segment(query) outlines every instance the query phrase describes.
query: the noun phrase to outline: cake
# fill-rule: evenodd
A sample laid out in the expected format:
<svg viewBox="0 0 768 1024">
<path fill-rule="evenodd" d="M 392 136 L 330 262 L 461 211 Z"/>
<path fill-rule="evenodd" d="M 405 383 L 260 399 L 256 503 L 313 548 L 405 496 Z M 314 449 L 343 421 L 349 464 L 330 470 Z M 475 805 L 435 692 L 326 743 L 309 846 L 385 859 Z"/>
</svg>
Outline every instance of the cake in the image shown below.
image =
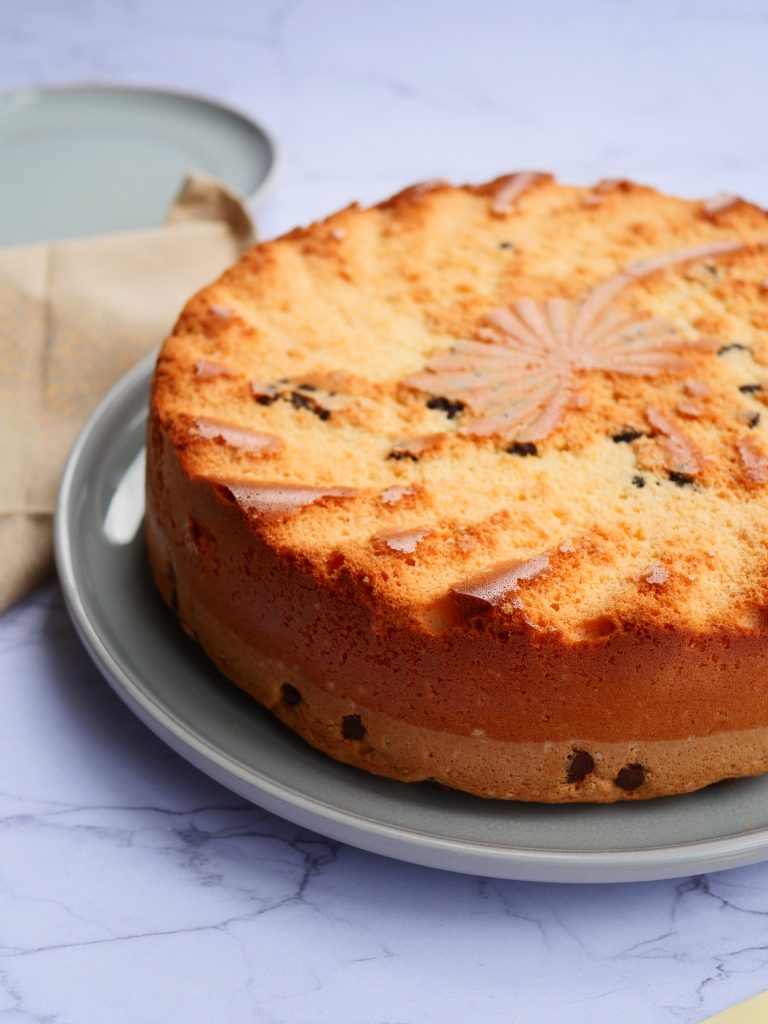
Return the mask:
<svg viewBox="0 0 768 1024">
<path fill-rule="evenodd" d="M 153 575 L 165 600 L 218 668 L 307 742 L 339 761 L 403 782 L 429 780 L 483 797 L 548 802 L 611 802 L 677 794 L 768 768 L 768 213 L 734 196 L 688 201 L 619 179 L 586 188 L 566 186 L 544 173 L 524 172 L 475 187 L 423 182 L 368 210 L 353 205 L 318 223 L 256 246 L 220 278 L 190 300 L 160 352 L 153 383 L 148 434 L 146 534 Z"/>
</svg>

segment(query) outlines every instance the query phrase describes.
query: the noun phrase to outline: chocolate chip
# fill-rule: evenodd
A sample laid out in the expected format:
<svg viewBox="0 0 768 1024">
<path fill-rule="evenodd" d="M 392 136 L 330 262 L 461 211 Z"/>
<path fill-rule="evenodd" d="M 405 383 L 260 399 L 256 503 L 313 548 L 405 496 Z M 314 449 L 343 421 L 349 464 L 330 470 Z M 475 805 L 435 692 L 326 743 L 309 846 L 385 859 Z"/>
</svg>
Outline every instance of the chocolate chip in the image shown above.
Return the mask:
<svg viewBox="0 0 768 1024">
<path fill-rule="evenodd" d="M 759 424 L 762 415 L 758 412 L 754 412 L 749 415 L 746 422 L 749 428 L 751 429 L 755 427 Z"/>
<path fill-rule="evenodd" d="M 635 487 L 640 488 L 645 487 L 646 483 L 645 478 L 641 475 L 634 475 L 632 478 L 632 483 Z"/>
<path fill-rule="evenodd" d="M 288 400 L 295 409 L 303 409 L 312 413 L 322 420 L 327 421 L 330 417 L 330 411 L 322 407 L 313 399 L 297 390 L 290 392 Z"/>
<path fill-rule="evenodd" d="M 748 384 L 740 385 L 738 390 L 742 393 L 747 394 L 754 394 L 760 392 L 762 389 L 762 383 L 752 383 Z"/>
<path fill-rule="evenodd" d="M 668 476 L 669 480 L 674 483 L 679 487 L 690 486 L 694 484 L 694 477 L 688 474 L 675 471 L 669 471 Z"/>
<path fill-rule="evenodd" d="M 303 391 L 313 392 L 318 389 L 313 385 L 308 383 L 303 383 L 298 385 L 297 384 L 297 389 Z"/>
<path fill-rule="evenodd" d="M 639 438 L 644 436 L 642 431 L 631 429 L 627 429 L 615 434 L 611 436 L 614 443 L 630 443 Z"/>
<path fill-rule="evenodd" d="M 367 730 L 358 714 L 352 714 L 344 717 L 342 721 L 342 733 L 344 738 L 352 740 L 360 740 L 364 738 Z"/>
<path fill-rule="evenodd" d="M 626 766 L 619 771 L 614 781 L 618 787 L 628 792 L 638 789 L 645 781 L 645 770 L 641 764 L 637 763 L 633 763 Z"/>
<path fill-rule="evenodd" d="M 418 463 L 418 456 L 411 452 L 407 451 L 390 451 L 386 457 L 387 459 L 394 460 L 399 460 L 408 459 Z"/>
<path fill-rule="evenodd" d="M 536 456 L 538 453 L 537 446 L 531 442 L 512 442 L 506 449 L 507 453 L 523 457 L 532 456 Z"/>
<path fill-rule="evenodd" d="M 566 773 L 566 781 L 569 783 L 577 783 L 583 781 L 594 769 L 594 761 L 591 755 L 587 752 L 583 750 L 575 750 L 569 761 Z"/>
<path fill-rule="evenodd" d="M 302 702 L 302 696 L 300 692 L 296 687 L 289 683 L 283 683 L 281 689 L 283 701 L 292 708 Z"/>
<path fill-rule="evenodd" d="M 455 418 L 464 408 L 464 403 L 458 400 L 451 400 L 445 397 L 439 396 L 433 396 L 426 402 L 429 409 L 444 411 L 449 419 Z"/>
<path fill-rule="evenodd" d="M 251 380 L 250 385 L 251 394 L 256 402 L 261 405 L 267 406 L 272 404 L 282 397 L 282 391 L 274 384 L 266 384 L 255 380 Z"/>
<path fill-rule="evenodd" d="M 314 411 L 315 402 L 298 391 L 292 391 L 289 397 L 289 400 L 292 406 L 296 409 L 304 409 L 310 411 Z"/>
<path fill-rule="evenodd" d="M 735 342 L 733 343 L 729 343 L 718 349 L 718 357 L 730 351 L 750 351 L 750 346 L 740 343 Z"/>
<path fill-rule="evenodd" d="M 498 246 L 499 250 L 506 251 L 514 249 L 514 243 L 507 241 L 501 241 Z"/>
</svg>

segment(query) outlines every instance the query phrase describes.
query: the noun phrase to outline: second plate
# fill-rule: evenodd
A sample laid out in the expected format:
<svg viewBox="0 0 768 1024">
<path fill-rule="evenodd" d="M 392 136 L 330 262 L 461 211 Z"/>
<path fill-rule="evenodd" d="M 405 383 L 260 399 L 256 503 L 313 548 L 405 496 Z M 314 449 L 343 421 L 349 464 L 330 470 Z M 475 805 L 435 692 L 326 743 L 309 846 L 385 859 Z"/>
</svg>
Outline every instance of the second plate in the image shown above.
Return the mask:
<svg viewBox="0 0 768 1024">
<path fill-rule="evenodd" d="M 219 178 L 252 204 L 264 195 L 274 178 L 277 155 L 275 141 L 265 129 L 245 115 L 212 100 L 173 91 L 122 86 L 64 86 L 0 94 L 0 179 L 4 185 L 0 203 L 0 245 L 17 245 L 160 226 L 188 171 L 200 170 Z"/>
</svg>

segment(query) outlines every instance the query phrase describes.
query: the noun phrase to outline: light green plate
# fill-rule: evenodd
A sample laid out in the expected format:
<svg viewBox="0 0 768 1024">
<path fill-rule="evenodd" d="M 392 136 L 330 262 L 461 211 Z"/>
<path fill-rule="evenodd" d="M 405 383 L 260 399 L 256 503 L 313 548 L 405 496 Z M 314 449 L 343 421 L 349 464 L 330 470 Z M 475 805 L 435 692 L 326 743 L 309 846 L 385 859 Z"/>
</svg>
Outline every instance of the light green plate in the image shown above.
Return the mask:
<svg viewBox="0 0 768 1024">
<path fill-rule="evenodd" d="M 530 880 L 589 882 L 648 880 L 737 866 L 768 858 L 768 776 L 709 788 L 688 796 L 609 806 L 548 806 L 485 800 L 420 784 L 405 784 L 379 778 L 338 763 L 311 748 L 223 678 L 181 630 L 156 593 L 148 571 L 141 529 L 144 508 L 143 457 L 147 399 L 153 360 L 146 360 L 119 383 L 92 417 L 75 446 L 62 482 L 55 527 L 58 569 L 66 600 L 77 628 L 94 661 L 118 694 L 154 732 L 200 769 L 247 798 L 288 819 L 332 837 L 375 852 L 429 866 L 483 875 Z"/>
<path fill-rule="evenodd" d="M 170 204 L 189 170 L 200 170 L 220 178 L 251 202 L 262 196 L 274 177 L 277 147 L 267 131 L 243 115 L 212 101 L 180 93 L 128 87 L 76 86 L 0 94 L 0 247 L 145 228 L 162 224 Z"/>
</svg>

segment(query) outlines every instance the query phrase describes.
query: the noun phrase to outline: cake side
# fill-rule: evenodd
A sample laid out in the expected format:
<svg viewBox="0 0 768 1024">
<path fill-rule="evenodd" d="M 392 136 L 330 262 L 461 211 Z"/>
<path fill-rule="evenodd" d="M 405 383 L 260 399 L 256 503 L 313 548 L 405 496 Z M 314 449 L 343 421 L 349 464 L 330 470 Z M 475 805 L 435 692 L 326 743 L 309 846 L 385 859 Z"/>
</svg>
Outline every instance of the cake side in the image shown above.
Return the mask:
<svg viewBox="0 0 768 1024">
<path fill-rule="evenodd" d="M 153 459 L 155 491 L 146 527 L 153 573 L 163 596 L 221 671 L 317 748 L 347 763 L 403 781 L 432 780 L 479 795 L 524 800 L 607 802 L 684 792 L 721 780 L 768 770 L 768 731 L 763 694 L 756 704 L 755 678 L 768 679 L 765 646 L 736 633 L 714 636 L 662 632 L 648 624 L 618 638 L 567 645 L 551 638 L 545 645 L 535 633 L 512 636 L 489 658 L 487 634 L 465 626 L 434 635 L 412 622 L 387 621 L 378 609 L 370 609 L 364 588 L 316 574 L 294 554 L 276 552 L 244 523 L 236 506 L 184 472 L 171 445 Z M 198 525 L 207 524 L 205 541 Z"/>
</svg>

